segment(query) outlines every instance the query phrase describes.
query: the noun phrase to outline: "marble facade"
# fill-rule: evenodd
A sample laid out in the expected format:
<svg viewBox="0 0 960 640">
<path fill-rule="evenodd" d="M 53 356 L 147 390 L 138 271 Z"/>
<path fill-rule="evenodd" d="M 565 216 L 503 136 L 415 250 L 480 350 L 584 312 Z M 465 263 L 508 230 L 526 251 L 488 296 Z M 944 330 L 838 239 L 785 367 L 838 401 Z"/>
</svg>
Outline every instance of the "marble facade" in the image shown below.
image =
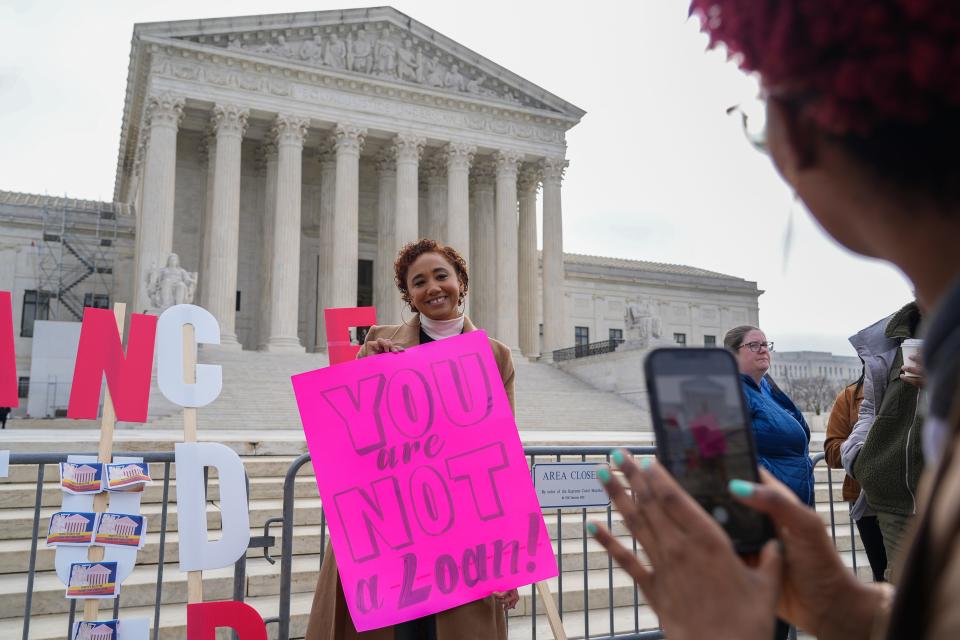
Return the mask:
<svg viewBox="0 0 960 640">
<path fill-rule="evenodd" d="M 402 310 L 392 282 L 392 262 L 402 244 L 426 236 L 454 245 L 467 258 L 471 273 L 470 313 L 478 323 L 514 349 L 537 356 L 536 318 L 545 317 L 543 349 L 566 347 L 563 326 L 562 178 L 565 166 L 565 134 L 585 112 L 389 7 L 369 9 L 135 25 L 114 200 L 133 204 L 138 213 L 134 309 L 155 311 L 143 285 L 152 269 L 176 252 L 185 270 L 198 272 L 197 299 L 220 321 L 223 346 L 274 351 L 320 350 L 325 346 L 322 309 L 369 304 L 378 307 L 378 323 L 400 322 Z M 538 192 L 543 194 L 543 295 L 534 292 L 537 266 L 536 213 Z"/>
</svg>

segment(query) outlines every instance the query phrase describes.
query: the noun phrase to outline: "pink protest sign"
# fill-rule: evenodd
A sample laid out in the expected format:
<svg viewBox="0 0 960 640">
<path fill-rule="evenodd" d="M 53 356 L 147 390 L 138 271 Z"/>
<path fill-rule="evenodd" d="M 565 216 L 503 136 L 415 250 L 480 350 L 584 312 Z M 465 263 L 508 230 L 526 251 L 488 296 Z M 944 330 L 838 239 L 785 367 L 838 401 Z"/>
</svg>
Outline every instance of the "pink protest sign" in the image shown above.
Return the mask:
<svg viewBox="0 0 960 640">
<path fill-rule="evenodd" d="M 378 355 L 295 376 L 292 380 L 327 519 L 348 608 L 359 632 L 382 627 L 453 608 L 491 594 L 557 576 L 558 570 L 509 404 L 485 332 L 477 331 L 396 353 Z"/>
</svg>

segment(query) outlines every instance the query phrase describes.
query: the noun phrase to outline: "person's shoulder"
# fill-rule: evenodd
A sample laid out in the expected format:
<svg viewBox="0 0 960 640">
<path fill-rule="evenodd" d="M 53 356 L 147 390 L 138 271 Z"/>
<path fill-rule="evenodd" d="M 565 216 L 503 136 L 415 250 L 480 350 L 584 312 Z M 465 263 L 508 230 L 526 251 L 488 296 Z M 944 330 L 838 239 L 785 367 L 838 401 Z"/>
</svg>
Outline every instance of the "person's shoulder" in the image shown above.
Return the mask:
<svg viewBox="0 0 960 640">
<path fill-rule="evenodd" d="M 495 358 L 499 364 L 512 363 L 512 358 L 511 349 L 504 343 L 488 335 L 488 339 Z"/>
<path fill-rule="evenodd" d="M 374 325 L 370 327 L 365 337 L 365 341 L 382 338 L 389 338 L 397 333 L 403 325 L 387 325 Z"/>
</svg>

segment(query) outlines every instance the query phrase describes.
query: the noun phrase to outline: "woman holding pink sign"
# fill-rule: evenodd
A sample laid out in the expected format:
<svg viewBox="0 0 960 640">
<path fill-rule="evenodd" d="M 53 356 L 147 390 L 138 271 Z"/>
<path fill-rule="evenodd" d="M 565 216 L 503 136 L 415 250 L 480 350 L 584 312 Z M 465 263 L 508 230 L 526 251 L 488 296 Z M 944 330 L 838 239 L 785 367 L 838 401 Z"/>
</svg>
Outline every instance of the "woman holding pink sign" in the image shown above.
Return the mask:
<svg viewBox="0 0 960 640">
<path fill-rule="evenodd" d="M 465 261 L 456 250 L 430 239 L 422 239 L 404 246 L 395 263 L 395 280 L 403 301 L 415 315 L 400 325 L 372 326 L 356 358 L 393 352 L 477 330 L 463 310 L 469 280 Z M 361 638 L 375 640 L 506 640 L 505 610 L 514 608 L 519 600 L 518 590 L 496 592 L 485 598 L 452 609 L 397 625 L 360 633 L 356 631 L 347 607 L 332 548 L 328 543 L 321 569 L 306 633 L 306 640 L 348 640 Z M 510 405 L 514 408 L 514 367 L 509 347 L 490 337 L 490 344 Z"/>
</svg>

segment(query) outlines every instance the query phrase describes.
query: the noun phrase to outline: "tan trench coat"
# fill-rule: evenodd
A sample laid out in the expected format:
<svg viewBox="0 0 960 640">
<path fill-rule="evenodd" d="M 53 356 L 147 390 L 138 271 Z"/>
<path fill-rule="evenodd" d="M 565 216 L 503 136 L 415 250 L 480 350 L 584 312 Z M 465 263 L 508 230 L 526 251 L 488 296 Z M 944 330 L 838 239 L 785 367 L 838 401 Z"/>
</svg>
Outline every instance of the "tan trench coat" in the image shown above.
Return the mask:
<svg viewBox="0 0 960 640">
<path fill-rule="evenodd" d="M 392 626 L 362 633 L 356 631 L 347 608 L 332 548 L 328 543 L 321 569 L 306 633 L 306 640 L 394 640 L 394 632 Z M 483 599 L 436 614 L 437 640 L 506 640 L 506 618 L 491 595 Z M 367 340 L 388 339 L 404 347 L 419 346 L 420 323 L 418 314 L 408 324 L 373 326 L 367 336 Z M 514 368 L 510 351 L 505 345 L 491 338 L 490 343 L 511 407 L 514 408 Z M 464 323 L 464 332 L 472 331 L 476 328 L 467 317 Z M 356 357 L 361 358 L 368 354 L 366 343 Z"/>
</svg>

